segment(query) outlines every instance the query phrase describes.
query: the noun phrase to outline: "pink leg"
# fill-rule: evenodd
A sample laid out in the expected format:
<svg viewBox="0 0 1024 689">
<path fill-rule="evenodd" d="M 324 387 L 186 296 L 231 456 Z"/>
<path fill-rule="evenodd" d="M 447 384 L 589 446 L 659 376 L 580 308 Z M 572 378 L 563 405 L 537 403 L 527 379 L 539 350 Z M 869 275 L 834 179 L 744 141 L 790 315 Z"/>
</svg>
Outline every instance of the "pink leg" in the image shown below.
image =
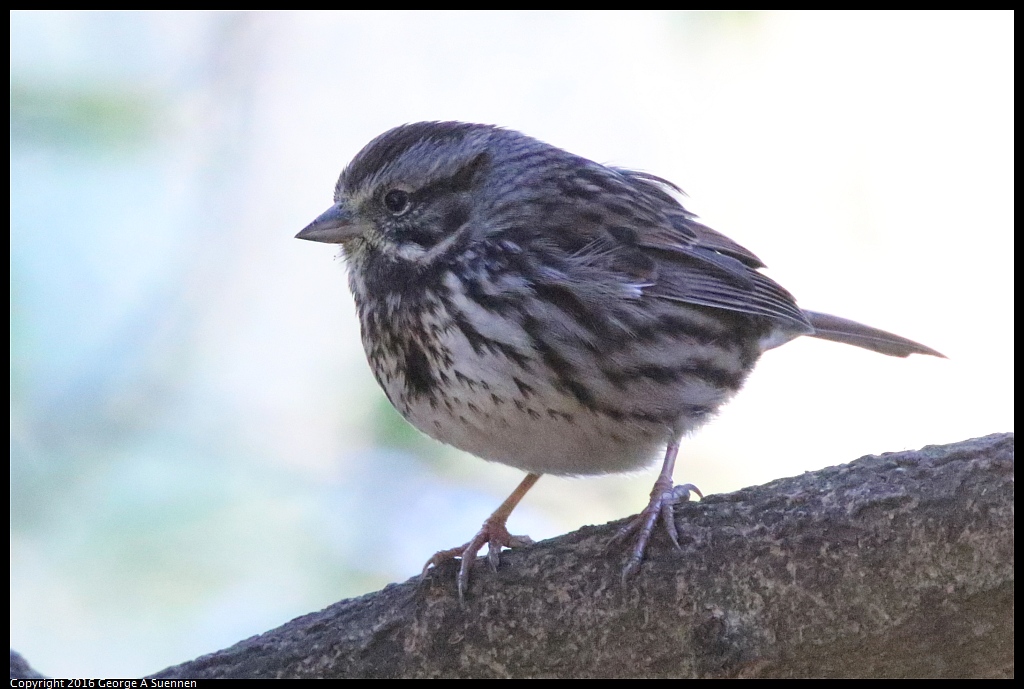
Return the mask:
<svg viewBox="0 0 1024 689">
<path fill-rule="evenodd" d="M 674 545 L 679 549 L 678 536 L 674 522 L 674 503 L 679 500 L 688 500 L 691 491 L 703 498 L 701 491 L 691 483 L 674 487 L 672 478 L 680 441 L 676 438 L 667 447 L 662 469 L 652 489 L 649 503 L 643 511 L 613 537 L 612 543 L 620 542 L 635 531 L 636 535 L 635 544 L 623 572 L 624 581 L 638 570 L 659 517 Z"/>
<path fill-rule="evenodd" d="M 461 601 L 468 586 L 470 568 L 479 550 L 486 544 L 488 548 L 488 560 L 492 568 L 496 571 L 499 563 L 500 550 L 504 547 L 515 547 L 532 544 L 532 540 L 527 536 L 516 536 L 509 533 L 506 526 L 507 518 L 525 495 L 540 478 L 540 474 L 529 473 L 507 499 L 486 519 L 478 533 L 467 543 L 462 546 L 438 552 L 428 560 L 423 569 L 421 579 L 425 576 L 429 568 L 451 559 L 460 558 L 461 562 L 458 578 L 458 592 Z"/>
</svg>

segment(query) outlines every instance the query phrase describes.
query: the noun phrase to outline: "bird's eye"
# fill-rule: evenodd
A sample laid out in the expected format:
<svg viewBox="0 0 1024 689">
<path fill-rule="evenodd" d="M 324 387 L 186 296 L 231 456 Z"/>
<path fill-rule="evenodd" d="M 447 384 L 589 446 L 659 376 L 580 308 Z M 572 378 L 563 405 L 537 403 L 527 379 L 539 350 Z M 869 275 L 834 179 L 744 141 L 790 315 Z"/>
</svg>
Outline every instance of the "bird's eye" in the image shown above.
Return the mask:
<svg viewBox="0 0 1024 689">
<path fill-rule="evenodd" d="M 386 193 L 383 200 L 385 206 L 389 212 L 396 216 L 404 214 L 411 207 L 411 201 L 408 193 L 399 189 L 393 189 Z"/>
</svg>

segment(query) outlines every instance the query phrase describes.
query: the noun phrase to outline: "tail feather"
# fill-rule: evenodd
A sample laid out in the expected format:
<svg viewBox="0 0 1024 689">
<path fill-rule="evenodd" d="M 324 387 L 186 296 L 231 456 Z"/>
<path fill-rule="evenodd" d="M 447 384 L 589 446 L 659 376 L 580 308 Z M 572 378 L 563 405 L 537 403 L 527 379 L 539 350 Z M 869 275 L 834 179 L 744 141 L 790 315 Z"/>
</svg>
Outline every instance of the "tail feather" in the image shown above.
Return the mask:
<svg viewBox="0 0 1024 689">
<path fill-rule="evenodd" d="M 944 355 L 935 350 L 903 337 L 850 320 L 827 314 L 804 310 L 803 313 L 814 328 L 814 332 L 808 334 L 812 337 L 853 345 L 890 356 L 905 357 L 915 353 L 946 358 Z"/>
</svg>

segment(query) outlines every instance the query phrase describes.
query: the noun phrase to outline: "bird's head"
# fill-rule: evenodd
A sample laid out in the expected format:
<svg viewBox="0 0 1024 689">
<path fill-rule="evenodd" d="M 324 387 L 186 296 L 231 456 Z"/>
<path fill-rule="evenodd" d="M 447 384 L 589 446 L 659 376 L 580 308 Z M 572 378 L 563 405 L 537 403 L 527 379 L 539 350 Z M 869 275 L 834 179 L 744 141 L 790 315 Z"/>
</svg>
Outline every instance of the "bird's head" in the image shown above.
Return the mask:
<svg viewBox="0 0 1024 689">
<path fill-rule="evenodd" d="M 482 187 L 492 181 L 495 158 L 508 153 L 512 142 L 544 145 L 517 133 L 491 126 L 456 122 L 422 122 L 397 127 L 377 137 L 363 148 L 343 171 L 335 188 L 334 205 L 297 234 L 298 238 L 342 245 L 346 255 L 352 259 L 368 249 L 395 260 L 414 263 L 427 263 L 446 252 L 460 238 L 460 230 L 487 212 L 486 202 L 492 195 L 478 193 Z"/>
</svg>

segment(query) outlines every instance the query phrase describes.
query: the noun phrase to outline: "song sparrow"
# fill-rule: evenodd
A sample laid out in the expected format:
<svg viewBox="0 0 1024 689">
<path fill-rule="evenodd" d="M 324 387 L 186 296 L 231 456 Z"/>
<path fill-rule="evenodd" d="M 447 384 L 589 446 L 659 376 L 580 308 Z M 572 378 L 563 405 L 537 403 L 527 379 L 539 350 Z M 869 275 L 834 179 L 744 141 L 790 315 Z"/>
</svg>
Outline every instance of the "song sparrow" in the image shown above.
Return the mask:
<svg viewBox="0 0 1024 689">
<path fill-rule="evenodd" d="M 689 485 L 673 489 L 672 474 L 681 436 L 702 424 L 739 389 L 763 352 L 803 334 L 845 343 L 893 356 L 940 353 L 907 339 L 834 316 L 801 310 L 787 291 L 758 271 L 764 265 L 753 253 L 699 222 L 677 200 L 678 187 L 651 174 L 600 165 L 519 133 L 493 126 L 455 122 L 423 122 L 396 127 L 372 140 L 343 171 L 335 187 L 335 204 L 299 233 L 297 238 L 341 244 L 361 325 L 363 346 L 375 376 L 391 403 L 413 425 L 430 436 L 485 459 L 517 467 L 530 473 L 468 544 L 436 554 L 423 569 L 455 556 L 462 559 L 458 581 L 460 597 L 468 582 L 470 564 L 485 543 L 493 566 L 502 547 L 530 542 L 506 531 L 509 513 L 542 474 L 583 475 L 632 470 L 648 463 L 665 447 L 664 463 L 647 507 L 619 537 L 638 532 L 623 576 L 637 570 L 659 515 L 674 542 L 672 503 L 695 489 Z"/>
</svg>

